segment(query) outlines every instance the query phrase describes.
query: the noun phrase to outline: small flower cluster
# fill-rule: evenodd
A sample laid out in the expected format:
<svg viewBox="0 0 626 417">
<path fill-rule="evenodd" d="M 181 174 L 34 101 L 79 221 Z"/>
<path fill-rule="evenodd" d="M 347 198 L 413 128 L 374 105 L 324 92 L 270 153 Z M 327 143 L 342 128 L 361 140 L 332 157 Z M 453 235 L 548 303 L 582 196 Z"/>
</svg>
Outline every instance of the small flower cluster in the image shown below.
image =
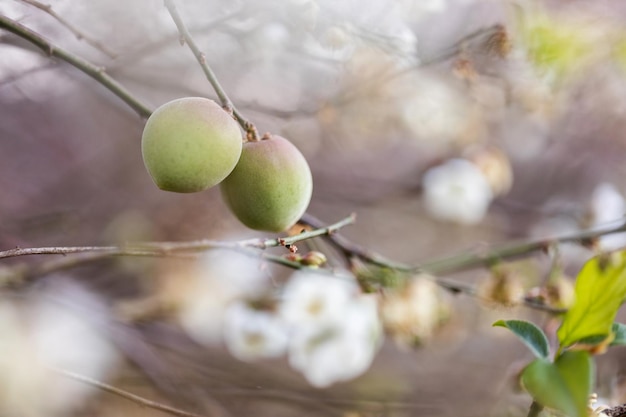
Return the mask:
<svg viewBox="0 0 626 417">
<path fill-rule="evenodd" d="M 424 204 L 430 215 L 439 220 L 468 225 L 477 224 L 484 218 L 492 201 L 497 197 L 506 194 L 512 186 L 513 176 L 509 160 L 503 152 L 494 147 L 486 147 L 470 151 L 467 158 L 454 158 L 428 170 L 423 176 L 422 181 L 424 192 Z"/>
<path fill-rule="evenodd" d="M 285 288 L 280 306 L 280 315 L 290 327 L 289 361 L 292 367 L 302 372 L 311 384 L 318 387 L 324 387 L 338 381 L 343 381 L 356 377 L 368 369 L 380 344 L 382 329 L 378 315 L 377 300 L 374 295 L 359 294 L 355 282 L 328 276 L 299 272 L 294 275 Z"/>
<path fill-rule="evenodd" d="M 282 289 L 280 295 L 270 303 L 254 302 L 263 298 L 269 287 L 267 280 L 259 277 L 258 261 L 225 251 L 214 251 L 203 261 L 205 269 L 200 285 L 191 291 L 192 297 L 183 306 L 180 317 L 181 323 L 192 337 L 201 343 L 212 344 L 223 342 L 234 356 L 244 361 L 266 358 L 275 358 L 287 354 L 291 367 L 302 373 L 313 386 L 324 387 L 356 377 L 368 369 L 382 340 L 382 327 L 379 317 L 376 295 L 363 294 L 350 276 L 344 278 L 306 271 L 295 272 Z"/>
<path fill-rule="evenodd" d="M 476 224 L 483 219 L 493 198 L 493 194 L 485 177 L 476 165 L 464 159 L 451 159 L 444 164 L 430 169 L 424 176 L 422 180 L 424 189 L 424 201 L 427 211 L 434 217 L 441 220 L 454 222 L 462 224 Z"/>
</svg>

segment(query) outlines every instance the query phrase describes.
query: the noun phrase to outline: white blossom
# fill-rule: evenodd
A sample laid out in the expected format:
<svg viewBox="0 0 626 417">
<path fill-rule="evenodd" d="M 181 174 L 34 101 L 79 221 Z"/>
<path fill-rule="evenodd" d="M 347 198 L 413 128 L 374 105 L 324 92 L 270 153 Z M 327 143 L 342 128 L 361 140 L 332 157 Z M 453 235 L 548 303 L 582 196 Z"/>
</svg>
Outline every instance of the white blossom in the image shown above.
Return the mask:
<svg viewBox="0 0 626 417">
<path fill-rule="evenodd" d="M 324 32 L 323 37 L 323 41 L 324 45 L 334 50 L 340 50 L 346 48 L 353 39 L 351 39 L 352 35 L 343 27 L 335 25 L 330 27 Z"/>
<path fill-rule="evenodd" d="M 426 17 L 431 14 L 444 12 L 448 6 L 448 0 L 402 0 L 397 3 L 401 11 L 408 17 L 414 20 L 418 20 Z"/>
<path fill-rule="evenodd" d="M 465 159 L 452 159 L 441 165 L 433 168 L 426 172 L 422 180 L 425 206 L 429 213 L 434 217 L 441 220 L 454 222 L 462 224 L 475 224 L 481 221 L 485 215 L 492 200 L 493 196 L 489 183 L 478 167 Z"/>
<path fill-rule="evenodd" d="M 299 326 L 328 321 L 333 322 L 340 319 L 346 305 L 358 290 L 354 282 L 334 277 L 325 276 L 318 274 L 300 271 L 294 274 L 284 288 L 283 299 L 280 308 L 280 313 L 287 323 Z"/>
<path fill-rule="evenodd" d="M 419 144 L 425 142 L 430 149 L 434 146 L 445 149 L 452 143 L 457 140 L 465 134 L 472 121 L 473 113 L 472 106 L 461 92 L 453 87 L 447 80 L 424 74 L 417 74 L 411 80 L 410 90 L 405 90 L 408 94 L 402 106 L 401 116 L 406 126 L 414 135 Z"/>
<path fill-rule="evenodd" d="M 230 306 L 226 314 L 224 330 L 224 337 L 227 347 L 234 356 L 242 360 L 251 360 L 259 358 L 268 358 L 281 356 L 286 351 L 288 339 L 288 330 L 286 324 L 276 316 L 268 312 L 255 310 L 249 307 L 245 303 L 239 302 Z"/>
<path fill-rule="evenodd" d="M 267 276 L 260 270 L 260 260 L 227 250 L 213 250 L 204 255 L 198 262 L 196 270 L 192 277 L 193 281 L 179 312 L 179 320 L 189 335 L 198 342 L 204 344 L 216 344 L 222 340 L 225 315 L 227 309 L 232 302 L 257 296 L 263 292 L 267 284 Z"/>
<path fill-rule="evenodd" d="M 0 394 L 0 415 L 18 415 L 28 417 L 68 415 L 85 401 L 87 396 L 93 392 L 92 388 L 53 371 L 53 368 L 75 372 L 93 379 L 103 380 L 110 371 L 117 360 L 117 353 L 110 341 L 102 334 L 102 329 L 95 327 L 93 322 L 85 318 L 82 310 L 71 308 L 43 298 L 18 303 L 7 299 L 0 299 Z"/>
<path fill-rule="evenodd" d="M 325 387 L 337 382 L 347 380 L 359 375 L 367 370 L 371 363 L 378 347 L 381 329 L 375 296 L 358 295 L 358 288 L 354 282 L 338 278 L 298 271 L 287 284 L 280 304 L 280 313 L 291 326 L 291 338 L 289 348 L 289 360 L 292 367 L 301 372 L 311 384 L 317 387 Z"/>
<path fill-rule="evenodd" d="M 418 47 L 418 40 L 413 30 L 412 30 L 407 26 L 397 26 L 390 35 L 389 44 L 398 55 L 408 57 L 417 57 Z"/>
<path fill-rule="evenodd" d="M 334 383 L 351 379 L 360 375 L 368 369 L 379 346 L 381 330 L 381 325 L 378 317 L 376 300 L 375 296 L 361 296 L 344 305 L 342 317 L 335 320 L 300 326 L 295 328 L 290 345 L 289 358 L 290 363 L 293 368 L 300 371 L 312 385 L 320 388 L 329 386 Z"/>
<path fill-rule="evenodd" d="M 624 219 L 626 212 L 626 202 L 623 196 L 616 187 L 612 184 L 606 182 L 597 185 L 593 192 L 590 203 L 591 226 L 603 226 Z M 626 246 L 626 233 L 618 233 L 602 236 L 599 241 L 600 247 L 604 250 L 614 250 Z"/>
</svg>

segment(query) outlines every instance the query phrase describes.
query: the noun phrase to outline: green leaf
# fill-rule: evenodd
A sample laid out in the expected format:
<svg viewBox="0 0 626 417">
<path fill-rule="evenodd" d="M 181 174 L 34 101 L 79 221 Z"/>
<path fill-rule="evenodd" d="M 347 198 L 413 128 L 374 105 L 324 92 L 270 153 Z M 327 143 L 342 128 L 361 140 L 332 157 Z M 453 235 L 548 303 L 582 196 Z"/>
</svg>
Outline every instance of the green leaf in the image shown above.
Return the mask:
<svg viewBox="0 0 626 417">
<path fill-rule="evenodd" d="M 571 417 L 580 417 L 574 404 L 571 400 L 571 396 L 558 370 L 554 364 L 545 359 L 536 359 L 527 366 L 522 373 L 522 383 L 526 390 L 530 393 L 534 400 L 544 406 L 563 411 L 566 414 Z"/>
<path fill-rule="evenodd" d="M 591 356 L 588 351 L 580 350 L 578 351 L 566 351 L 556 359 L 555 364 L 566 385 L 571 396 L 571 400 L 575 405 L 580 415 L 587 416 L 587 405 L 592 391 L 594 374 Z"/>
<path fill-rule="evenodd" d="M 607 340 L 607 336 L 608 335 L 604 334 L 603 335 L 599 335 L 589 336 L 583 338 L 577 341 L 577 345 L 580 344 L 588 345 L 590 346 L 597 345 Z"/>
<path fill-rule="evenodd" d="M 612 332 L 613 332 L 615 336 L 613 340 L 610 344 L 610 346 L 615 346 L 626 345 L 626 325 L 621 323 L 613 323 L 612 328 Z"/>
<path fill-rule="evenodd" d="M 533 399 L 544 406 L 562 411 L 569 417 L 587 417 L 587 404 L 592 388 L 593 366 L 589 353 L 585 351 L 566 351 L 553 364 L 545 359 L 537 359 L 529 364 L 522 373 L 522 382 L 527 391 L 532 395 Z"/>
<path fill-rule="evenodd" d="M 492 325 L 495 326 L 504 327 L 510 330 L 519 337 L 522 342 L 539 358 L 548 358 L 549 354 L 549 343 L 547 337 L 541 329 L 531 322 L 520 320 L 499 320 Z"/>
<path fill-rule="evenodd" d="M 601 335 L 605 337 L 610 334 L 614 318 L 621 304 L 626 297 L 626 252 L 617 252 L 610 255 L 608 260 L 604 257 L 595 257 L 586 263 L 577 277 L 575 288 L 576 302 L 567 312 L 557 333 L 561 347 L 567 347 L 585 338 L 596 337 L 601 341 Z"/>
</svg>

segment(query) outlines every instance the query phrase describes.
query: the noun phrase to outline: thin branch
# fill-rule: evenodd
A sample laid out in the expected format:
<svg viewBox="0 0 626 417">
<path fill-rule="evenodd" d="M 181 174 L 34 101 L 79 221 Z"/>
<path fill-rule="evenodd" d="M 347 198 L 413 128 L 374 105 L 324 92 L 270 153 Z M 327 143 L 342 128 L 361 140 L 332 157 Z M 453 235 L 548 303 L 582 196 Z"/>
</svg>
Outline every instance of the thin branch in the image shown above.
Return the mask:
<svg viewBox="0 0 626 417">
<path fill-rule="evenodd" d="M 393 269 L 405 272 L 418 272 L 420 268 L 413 265 L 397 262 L 357 244 L 352 242 L 339 233 L 328 234 L 328 240 L 342 253 L 348 258 L 352 257 L 356 257 L 370 264 L 381 267 Z M 307 213 L 299 221 L 316 229 L 322 226 L 322 221 Z"/>
<path fill-rule="evenodd" d="M 331 243 L 345 255 L 349 257 L 354 256 L 367 263 L 381 267 L 393 269 L 404 272 L 417 273 L 421 272 L 440 275 L 478 268 L 491 266 L 501 261 L 521 257 L 539 251 L 545 251 L 552 245 L 560 243 L 584 243 L 602 236 L 626 231 L 626 221 L 621 221 L 619 224 L 587 229 L 558 237 L 547 238 L 499 246 L 475 252 L 446 257 L 441 259 L 414 265 L 397 262 L 354 243 L 339 234 L 334 234 L 327 236 Z M 306 213 L 300 221 L 313 227 L 319 227 L 320 220 Z"/>
<path fill-rule="evenodd" d="M 195 241 L 183 242 L 151 242 L 131 244 L 120 246 L 84 246 L 62 247 L 18 248 L 0 251 L 0 259 L 34 255 L 64 255 L 84 253 L 97 253 L 103 256 L 166 256 L 183 252 L 198 252 L 216 248 L 232 249 L 245 248 L 267 249 L 271 247 L 286 246 L 305 240 L 324 235 L 331 235 L 338 230 L 355 222 L 356 216 L 352 214 L 336 223 L 310 231 L 287 237 L 267 239 L 262 238 L 231 242 L 204 239 Z"/>
<path fill-rule="evenodd" d="M 49 274 L 74 268 L 100 261 L 117 257 L 134 256 L 132 257 L 172 258 L 193 260 L 198 258 L 199 255 L 195 253 L 165 253 L 156 251 L 152 252 L 140 252 L 136 251 L 132 252 L 120 250 L 115 252 L 76 253 L 64 256 L 60 259 L 56 259 L 36 265 L 18 264 L 0 271 L 0 288 L 10 287 L 22 285 L 32 280 Z M 304 269 L 309 267 L 300 263 L 281 256 L 261 252 L 252 248 L 243 248 L 229 247 L 228 250 L 233 250 L 244 255 L 265 260 L 292 269 Z M 332 275 L 332 271 L 320 270 L 315 270 L 318 272 L 327 273 Z"/>
<path fill-rule="evenodd" d="M 41 10 L 48 14 L 55 19 L 75 35 L 77 39 L 84 41 L 98 50 L 112 58 L 116 58 L 117 54 L 109 49 L 103 44 L 97 40 L 87 35 L 55 12 L 50 4 L 44 4 L 36 0 L 19 0 Z"/>
<path fill-rule="evenodd" d="M 373 86 L 379 87 L 395 80 L 418 69 L 439 64 L 457 56 L 464 52 L 472 42 L 481 43 L 488 45 L 488 40 L 495 36 L 507 36 L 504 28 L 500 23 L 495 25 L 479 29 L 465 36 L 453 44 L 440 51 L 434 55 L 423 60 L 415 64 L 394 72 L 385 72 L 382 74 L 378 74 L 360 83 L 357 88 L 346 91 L 341 95 L 331 102 L 339 106 L 347 104 L 357 99 L 365 93 Z"/>
<path fill-rule="evenodd" d="M 622 232 L 626 232 L 626 221 L 621 221 L 619 224 L 587 229 L 558 237 L 541 239 L 530 241 L 499 246 L 489 249 L 483 250 L 479 253 L 470 253 L 458 255 L 420 264 L 421 269 L 427 272 L 435 274 L 447 274 L 480 267 L 491 266 L 505 259 L 513 259 L 525 256 L 538 251 L 545 251 L 551 246 L 558 243 L 585 243 L 602 236 Z"/>
<path fill-rule="evenodd" d="M 554 244 L 575 242 L 584 243 L 602 236 L 615 233 L 626 232 L 626 221 L 622 221 L 617 225 L 588 229 L 562 236 L 506 245 L 485 250 L 480 253 L 473 253 L 457 255 L 430 262 L 414 265 L 396 262 L 356 244 L 339 234 L 328 234 L 327 238 L 347 259 L 356 258 L 369 264 L 402 272 L 413 273 L 425 273 L 433 275 L 440 275 L 478 268 L 492 266 L 501 261 L 527 256 L 538 251 L 545 251 Z M 454 293 L 463 293 L 474 297 L 478 296 L 475 286 L 436 276 L 434 280 L 438 285 Z M 531 298 L 524 298 L 523 304 L 530 308 L 556 314 L 564 313 L 565 309 L 555 308 Z M 312 227 L 317 227 L 321 221 L 306 213 L 300 221 Z"/>
<path fill-rule="evenodd" d="M 169 45 L 171 43 L 180 39 L 180 34 L 167 34 L 161 39 L 155 42 L 139 46 L 139 48 L 123 53 L 115 59 L 114 67 L 122 67 L 132 62 L 136 62 L 157 52 Z M 233 19 L 246 16 L 250 14 L 254 14 L 254 9 L 251 9 L 250 4 L 243 8 L 229 12 L 206 23 L 200 25 L 191 29 L 196 33 L 202 33 L 211 31 Z"/>
<path fill-rule="evenodd" d="M 193 39 L 179 13 L 173 0 L 165 0 L 165 5 L 173 20 L 176 25 L 181 37 L 181 44 L 185 42 L 193 53 L 204 72 L 208 80 L 217 94 L 223 107 L 228 111 L 231 112 L 242 128 L 246 131 L 248 140 L 258 141 L 259 137 L 256 127 L 241 114 L 234 105 L 220 84 L 215 74 L 208 63 L 205 55 L 198 47 Z"/>
<path fill-rule="evenodd" d="M 204 417 L 202 415 L 182 410 L 160 403 L 150 400 L 129 392 L 97 380 L 65 370 L 54 368 L 49 368 L 53 371 L 61 375 L 86 384 L 106 392 L 114 394 L 126 399 L 134 402 L 141 406 L 150 408 L 164 412 L 179 417 Z"/>
<path fill-rule="evenodd" d="M 117 254 L 123 249 L 116 246 L 77 246 L 75 247 L 49 247 L 27 248 L 16 248 L 3 251 L 0 251 L 0 259 L 23 256 L 36 255 L 43 255 L 41 254 L 49 255 L 53 254 L 62 255 L 91 252 L 97 252 L 109 256 Z M 134 251 L 130 250 L 128 254 L 130 256 L 134 256 Z"/>
<path fill-rule="evenodd" d="M 293 269 L 306 269 L 310 267 L 287 257 L 261 252 L 264 249 L 281 246 L 289 247 L 298 242 L 325 235 L 331 235 L 341 228 L 354 223 L 355 215 L 353 214 L 333 224 L 316 230 L 304 232 L 297 235 L 282 238 L 266 239 L 252 239 L 232 242 L 205 240 L 186 242 L 150 242 L 124 246 L 43 247 L 39 248 L 18 248 L 0 252 L 0 259 L 5 258 L 34 255 L 62 255 L 62 259 L 56 259 L 35 265 L 19 264 L 0 271 L 0 288 L 11 286 L 21 285 L 36 278 L 56 272 L 115 257 L 161 257 L 188 259 L 197 259 L 199 252 L 210 249 L 220 248 L 235 251 L 244 255 L 257 258 Z M 332 270 L 324 269 L 314 269 L 319 273 L 337 276 Z"/>
<path fill-rule="evenodd" d="M 107 74 L 104 68 L 99 67 L 84 59 L 51 43 L 45 38 L 12 19 L 5 16 L 0 15 L 0 28 L 3 28 L 28 41 L 42 50 L 48 55 L 56 57 L 68 63 L 94 79 L 121 99 L 142 117 L 147 118 L 152 112 L 146 105 L 142 103 L 135 97 L 122 85 Z"/>
</svg>

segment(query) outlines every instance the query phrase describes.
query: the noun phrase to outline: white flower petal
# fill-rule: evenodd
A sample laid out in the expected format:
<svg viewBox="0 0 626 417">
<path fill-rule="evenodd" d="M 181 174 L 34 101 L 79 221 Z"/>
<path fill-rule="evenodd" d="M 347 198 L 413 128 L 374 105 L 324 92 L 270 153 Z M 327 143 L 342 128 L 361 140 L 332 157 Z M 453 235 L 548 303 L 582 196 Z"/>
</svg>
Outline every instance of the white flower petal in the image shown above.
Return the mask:
<svg viewBox="0 0 626 417">
<path fill-rule="evenodd" d="M 242 303 L 236 303 L 229 308 L 226 314 L 224 330 L 224 338 L 227 346 L 232 354 L 240 360 L 251 360 L 260 358 L 280 357 L 286 350 L 288 338 L 288 330 L 285 324 L 277 317 L 269 313 L 252 309 Z"/>
<path fill-rule="evenodd" d="M 432 216 L 441 220 L 450 221 L 462 224 L 474 224 L 480 222 L 486 213 L 493 196 L 489 183 L 478 167 L 466 160 L 460 159 L 452 159 L 441 165 L 427 171 L 423 177 L 424 199 L 425 207 Z"/>
<path fill-rule="evenodd" d="M 290 354 L 289 358 L 291 366 L 302 373 L 311 384 L 317 387 L 327 387 L 336 382 L 348 380 L 360 375 L 368 369 L 379 346 L 381 330 L 381 326 L 377 313 L 376 299 L 372 296 L 362 296 L 352 300 L 346 307 L 344 316 L 335 321 L 313 322 L 294 328 L 294 333 L 290 345 Z"/>
<path fill-rule="evenodd" d="M 343 279 L 307 272 L 301 271 L 294 273 L 284 289 L 280 310 L 281 315 L 287 323 L 298 326 L 310 323 L 332 321 L 339 319 L 343 316 L 345 307 L 358 289 L 354 282 Z"/>
<path fill-rule="evenodd" d="M 212 250 L 206 254 L 198 261 L 197 270 L 193 282 L 179 311 L 179 321 L 189 335 L 200 344 L 213 345 L 222 341 L 225 312 L 231 303 L 237 300 L 259 296 L 268 286 L 268 276 L 261 271 L 259 259 L 250 257 L 229 250 Z"/>
<path fill-rule="evenodd" d="M 607 183 L 601 183 L 595 188 L 591 198 L 590 207 L 590 212 L 592 219 L 592 226 L 602 226 L 623 219 L 626 212 L 626 201 L 620 192 L 613 184 Z M 626 233 L 616 233 L 600 237 L 599 244 L 603 250 L 613 250 L 626 246 Z"/>
</svg>

